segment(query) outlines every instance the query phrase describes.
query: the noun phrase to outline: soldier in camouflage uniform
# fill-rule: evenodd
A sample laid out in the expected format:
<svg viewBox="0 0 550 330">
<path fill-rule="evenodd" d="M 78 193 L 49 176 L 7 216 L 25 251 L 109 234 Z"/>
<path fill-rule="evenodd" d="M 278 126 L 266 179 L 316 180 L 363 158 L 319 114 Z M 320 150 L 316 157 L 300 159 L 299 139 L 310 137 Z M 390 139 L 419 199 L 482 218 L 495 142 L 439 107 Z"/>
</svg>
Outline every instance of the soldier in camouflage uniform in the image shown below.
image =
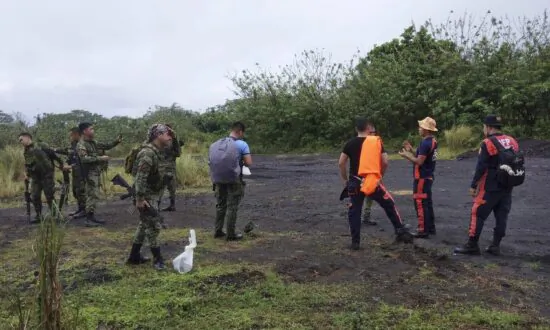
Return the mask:
<svg viewBox="0 0 550 330">
<path fill-rule="evenodd" d="M 148 143 L 142 147 L 136 157 L 134 168 L 134 181 L 136 204 L 139 214 L 140 221 L 137 229 L 135 233 L 132 248 L 127 263 L 130 264 L 140 264 L 149 261 L 141 255 L 140 250 L 146 238 L 149 242 L 150 248 L 154 258 L 153 265 L 157 270 L 161 270 L 165 268 L 164 262 L 160 252 L 160 246 L 158 242 L 158 236 L 161 228 L 162 218 L 159 212 L 157 203 L 162 187 L 160 164 L 163 156 L 162 152 L 170 143 L 172 139 L 172 132 L 170 128 L 162 124 L 153 124 L 149 130 L 148 135 Z"/>
<path fill-rule="evenodd" d="M 81 137 L 80 131 L 78 127 L 73 127 L 70 131 L 70 146 L 66 148 L 57 148 L 53 150 L 59 154 L 66 155 L 68 163 L 72 168 L 72 188 L 73 196 L 77 201 L 78 208 L 75 212 L 68 214 L 76 219 L 77 218 L 86 217 L 86 183 L 84 179 L 77 152 L 77 145 Z M 102 151 L 111 149 L 118 145 L 122 140 L 120 135 L 118 139 L 111 143 L 97 143 L 97 148 Z M 106 167 L 108 163 L 107 161 L 102 161 L 100 167 L 102 169 Z M 101 156 L 105 153 L 103 152 L 100 156 Z"/>
<path fill-rule="evenodd" d="M 34 143 L 32 139 L 32 135 L 28 133 L 21 133 L 19 136 L 19 142 L 24 146 L 25 172 L 25 179 L 31 178 L 31 196 L 36 214 L 36 219 L 31 223 L 36 223 L 41 220 L 42 212 L 42 203 L 41 196 L 43 191 L 46 197 L 48 207 L 51 212 L 54 199 L 54 159 L 58 164 L 60 169 L 67 170 L 68 168 L 63 166 L 62 160 L 56 155 L 54 151 L 45 144 L 40 142 Z"/>
<path fill-rule="evenodd" d="M 176 188 L 177 184 L 176 177 L 176 158 L 181 156 L 181 146 L 174 132 L 172 143 L 163 150 L 163 157 L 161 161 L 160 169 L 163 174 L 163 185 L 160 196 L 159 201 L 159 206 L 165 189 L 168 188 L 170 200 L 170 205 L 160 211 L 175 211 Z M 166 124 L 166 126 L 172 129 L 172 126 Z"/>
<path fill-rule="evenodd" d="M 81 138 L 77 144 L 76 148 L 86 189 L 86 200 L 85 204 L 86 220 L 86 225 L 94 227 L 100 224 L 104 224 L 104 220 L 99 220 L 95 218 L 95 211 L 97 202 L 99 199 L 99 188 L 100 172 L 101 162 L 109 161 L 109 156 L 98 156 L 99 146 L 94 140 L 94 129 L 91 123 L 84 122 L 79 124 L 79 130 L 81 135 Z"/>
</svg>

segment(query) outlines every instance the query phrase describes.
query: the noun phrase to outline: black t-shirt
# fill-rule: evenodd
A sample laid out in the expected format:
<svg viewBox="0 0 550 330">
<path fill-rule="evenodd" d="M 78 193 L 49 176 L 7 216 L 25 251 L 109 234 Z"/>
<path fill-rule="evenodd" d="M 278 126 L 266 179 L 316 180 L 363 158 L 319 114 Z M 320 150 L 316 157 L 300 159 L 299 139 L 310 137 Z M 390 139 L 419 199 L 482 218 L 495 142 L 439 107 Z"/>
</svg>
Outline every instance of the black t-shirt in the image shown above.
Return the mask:
<svg viewBox="0 0 550 330">
<path fill-rule="evenodd" d="M 343 153 L 349 157 L 350 168 L 349 166 L 349 175 L 357 175 L 358 173 L 359 162 L 363 143 L 366 137 L 354 137 L 346 143 L 343 149 Z M 382 153 L 386 153 L 385 152 L 384 148 L 382 144 Z"/>
</svg>

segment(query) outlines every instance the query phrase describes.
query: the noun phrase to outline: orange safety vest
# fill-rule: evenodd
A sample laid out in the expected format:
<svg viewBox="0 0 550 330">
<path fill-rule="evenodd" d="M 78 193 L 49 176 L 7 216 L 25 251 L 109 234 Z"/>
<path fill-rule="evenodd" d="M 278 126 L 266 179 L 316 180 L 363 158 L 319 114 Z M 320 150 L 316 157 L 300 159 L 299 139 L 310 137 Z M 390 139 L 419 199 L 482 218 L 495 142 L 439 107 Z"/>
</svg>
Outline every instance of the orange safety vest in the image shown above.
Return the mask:
<svg viewBox="0 0 550 330">
<path fill-rule="evenodd" d="M 362 147 L 359 161 L 358 176 L 362 177 L 363 180 L 360 191 L 367 195 L 374 193 L 381 179 L 381 160 L 382 142 L 380 136 L 367 136 L 362 145 Z"/>
</svg>

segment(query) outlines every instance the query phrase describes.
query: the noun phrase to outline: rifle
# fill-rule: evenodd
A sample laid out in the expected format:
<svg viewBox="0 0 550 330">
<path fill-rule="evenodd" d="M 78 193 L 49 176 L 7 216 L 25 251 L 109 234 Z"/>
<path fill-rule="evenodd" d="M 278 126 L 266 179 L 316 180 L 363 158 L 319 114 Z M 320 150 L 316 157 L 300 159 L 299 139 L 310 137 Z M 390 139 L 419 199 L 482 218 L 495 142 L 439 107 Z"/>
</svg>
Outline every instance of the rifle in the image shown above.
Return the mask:
<svg viewBox="0 0 550 330">
<path fill-rule="evenodd" d="M 61 212 L 63 205 L 68 203 L 68 196 L 70 180 L 69 172 L 64 170 L 62 170 L 63 178 L 63 182 L 61 186 L 61 193 L 59 201 L 58 207 Z"/>
<path fill-rule="evenodd" d="M 24 182 L 25 184 L 25 194 L 26 208 L 26 212 L 27 218 L 30 223 L 31 220 L 31 214 L 30 216 L 31 208 L 31 194 L 29 190 L 29 180 L 27 179 L 26 178 Z"/>
<path fill-rule="evenodd" d="M 120 199 L 123 200 L 128 198 L 134 196 L 134 190 L 126 181 L 123 177 L 118 174 L 116 174 L 111 180 L 112 184 L 120 186 L 126 189 L 127 193 L 123 195 L 120 196 Z"/>
</svg>

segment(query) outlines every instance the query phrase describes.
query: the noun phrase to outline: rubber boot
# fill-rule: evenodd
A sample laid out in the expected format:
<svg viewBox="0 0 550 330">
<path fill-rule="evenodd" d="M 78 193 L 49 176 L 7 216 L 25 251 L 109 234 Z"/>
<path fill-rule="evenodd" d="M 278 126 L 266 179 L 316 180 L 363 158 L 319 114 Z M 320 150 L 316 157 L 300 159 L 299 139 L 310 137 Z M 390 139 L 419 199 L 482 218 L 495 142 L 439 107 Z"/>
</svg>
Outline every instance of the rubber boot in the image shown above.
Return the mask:
<svg viewBox="0 0 550 330">
<path fill-rule="evenodd" d="M 165 211 L 166 213 L 166 211 L 171 212 L 176 211 L 175 206 L 175 198 L 171 197 L 170 200 L 170 205 L 167 207 L 161 210 L 161 211 Z"/>
<path fill-rule="evenodd" d="M 493 235 L 493 240 L 491 244 L 489 245 L 485 251 L 486 252 L 493 255 L 498 256 L 500 255 L 500 244 L 502 237 L 495 235 Z"/>
<path fill-rule="evenodd" d="M 459 254 L 478 255 L 481 253 L 479 248 L 478 241 L 474 238 L 469 238 L 468 242 L 461 247 L 457 247 L 454 249 L 454 253 Z"/>
<path fill-rule="evenodd" d="M 142 244 L 138 244 L 134 243 L 132 246 L 131 251 L 129 257 L 127 261 L 127 264 L 137 265 L 145 263 L 150 261 L 150 258 L 145 257 L 141 255 L 140 250 L 141 250 Z"/>
<path fill-rule="evenodd" d="M 157 270 L 163 270 L 166 268 L 162 257 L 160 251 L 160 247 L 157 247 L 153 248 L 152 246 L 151 251 L 152 253 L 154 258 L 153 263 L 153 267 Z"/>
<path fill-rule="evenodd" d="M 414 237 L 410 232 L 408 228 L 404 227 L 400 227 L 402 228 L 398 228 L 396 232 L 396 236 L 395 240 L 398 242 L 411 243 L 413 243 Z"/>
<path fill-rule="evenodd" d="M 87 212 L 85 224 L 88 227 L 96 227 L 105 222 L 99 222 L 95 217 L 93 212 L 89 212 L 88 214 Z"/>
</svg>

